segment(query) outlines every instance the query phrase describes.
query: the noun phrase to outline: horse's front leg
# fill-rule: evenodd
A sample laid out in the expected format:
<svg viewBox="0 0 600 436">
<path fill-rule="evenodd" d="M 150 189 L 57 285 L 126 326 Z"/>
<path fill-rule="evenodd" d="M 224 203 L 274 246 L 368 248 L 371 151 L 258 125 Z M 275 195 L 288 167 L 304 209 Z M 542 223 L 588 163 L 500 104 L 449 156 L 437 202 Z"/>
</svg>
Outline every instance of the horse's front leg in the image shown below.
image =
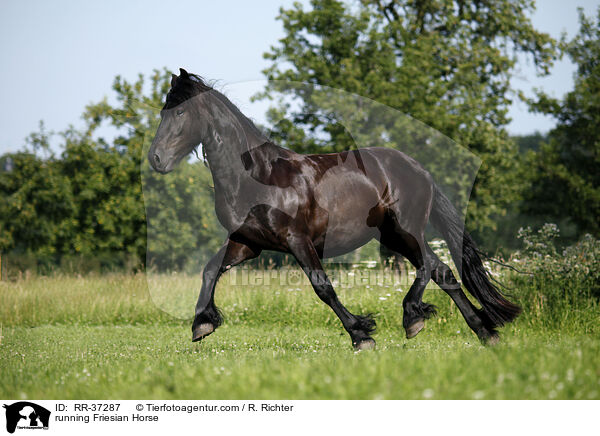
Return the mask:
<svg viewBox="0 0 600 436">
<path fill-rule="evenodd" d="M 203 271 L 203 280 L 201 289 L 196 307 L 194 321 L 192 327 L 192 341 L 199 341 L 213 332 L 222 322 L 222 317 L 214 303 L 214 293 L 217 282 L 222 273 L 248 259 L 254 258 L 260 254 L 260 250 L 252 248 L 242 243 L 228 239 L 218 253 L 210 259 Z"/>
<path fill-rule="evenodd" d="M 375 329 L 375 322 L 369 315 L 365 316 L 355 315 L 348 311 L 339 300 L 323 268 L 320 260 L 312 242 L 308 238 L 300 237 L 293 237 L 288 240 L 289 248 L 301 267 L 308 277 L 318 297 L 324 302 L 331 307 L 341 321 L 345 329 L 350 335 L 354 348 L 359 350 L 374 348 L 375 342 L 370 336 Z"/>
</svg>

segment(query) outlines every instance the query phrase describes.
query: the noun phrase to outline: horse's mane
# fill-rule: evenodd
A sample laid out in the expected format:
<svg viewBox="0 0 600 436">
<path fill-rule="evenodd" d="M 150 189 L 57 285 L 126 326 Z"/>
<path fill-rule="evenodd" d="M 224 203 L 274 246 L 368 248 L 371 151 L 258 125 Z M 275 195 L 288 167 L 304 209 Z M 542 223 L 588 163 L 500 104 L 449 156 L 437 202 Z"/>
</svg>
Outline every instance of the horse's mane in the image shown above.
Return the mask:
<svg viewBox="0 0 600 436">
<path fill-rule="evenodd" d="M 188 74 L 185 70 L 181 70 L 182 72 L 180 76 L 174 76 L 171 88 L 167 94 L 165 104 L 163 109 L 172 109 L 185 101 L 202 93 L 213 90 L 213 87 L 207 84 L 201 76 L 194 74 Z"/>
<path fill-rule="evenodd" d="M 261 130 L 257 128 L 255 124 L 247 117 L 224 95 L 206 82 L 206 80 L 197 74 L 188 73 L 184 70 L 180 68 L 181 74 L 175 80 L 174 84 L 169 91 L 167 95 L 165 104 L 163 109 L 172 109 L 185 101 L 205 92 L 212 92 L 231 112 L 239 121 L 245 129 L 247 129 L 261 138 L 268 139 Z"/>
</svg>

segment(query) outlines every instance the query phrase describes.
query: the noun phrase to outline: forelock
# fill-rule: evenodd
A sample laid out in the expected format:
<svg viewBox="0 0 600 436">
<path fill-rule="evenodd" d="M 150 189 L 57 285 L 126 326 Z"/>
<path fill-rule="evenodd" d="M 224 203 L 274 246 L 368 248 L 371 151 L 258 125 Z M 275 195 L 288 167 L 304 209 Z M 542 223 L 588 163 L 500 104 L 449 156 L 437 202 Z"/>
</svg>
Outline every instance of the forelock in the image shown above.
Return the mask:
<svg viewBox="0 0 600 436">
<path fill-rule="evenodd" d="M 174 86 L 169 91 L 166 97 L 166 101 L 163 109 L 170 109 L 175 107 L 187 100 L 196 96 L 204 92 L 212 90 L 212 87 L 206 84 L 203 78 L 195 74 L 189 74 L 188 77 L 178 76 Z"/>
</svg>

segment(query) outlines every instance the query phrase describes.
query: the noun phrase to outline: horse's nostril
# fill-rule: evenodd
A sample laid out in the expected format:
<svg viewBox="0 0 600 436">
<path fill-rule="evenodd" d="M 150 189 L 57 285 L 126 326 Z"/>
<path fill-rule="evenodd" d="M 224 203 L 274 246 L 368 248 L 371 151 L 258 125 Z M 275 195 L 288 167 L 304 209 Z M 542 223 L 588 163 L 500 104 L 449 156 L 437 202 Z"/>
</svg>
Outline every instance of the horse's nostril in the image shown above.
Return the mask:
<svg viewBox="0 0 600 436">
<path fill-rule="evenodd" d="M 156 164 L 160 164 L 160 156 L 159 158 L 158 154 L 154 154 L 154 160 Z"/>
</svg>

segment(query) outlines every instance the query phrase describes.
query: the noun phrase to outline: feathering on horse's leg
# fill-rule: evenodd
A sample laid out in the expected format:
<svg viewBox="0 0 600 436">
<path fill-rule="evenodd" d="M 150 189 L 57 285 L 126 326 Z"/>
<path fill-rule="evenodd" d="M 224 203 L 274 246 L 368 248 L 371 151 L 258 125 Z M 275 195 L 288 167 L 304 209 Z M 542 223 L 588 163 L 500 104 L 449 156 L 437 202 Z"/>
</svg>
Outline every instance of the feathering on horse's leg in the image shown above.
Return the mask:
<svg viewBox="0 0 600 436">
<path fill-rule="evenodd" d="M 435 261 L 432 271 L 432 278 L 437 285 L 452 298 L 469 326 L 477 335 L 482 342 L 487 343 L 491 345 L 496 344 L 499 340 L 498 334 L 491 323 L 487 320 L 483 311 L 475 307 L 462 290 L 460 283 L 457 281 L 450 267 L 441 261 L 433 252 L 429 247 L 430 254 Z"/>
<path fill-rule="evenodd" d="M 375 322 L 370 315 L 355 315 L 348 311 L 338 298 L 330 281 L 322 267 L 321 261 L 312 242 L 306 238 L 301 237 L 290 239 L 290 250 L 309 279 L 318 297 L 324 302 L 331 307 L 341 321 L 345 329 L 350 335 L 354 348 L 358 350 L 371 349 L 375 347 L 375 342 L 371 335 L 375 329 Z"/>
<path fill-rule="evenodd" d="M 192 341 L 199 341 L 213 332 L 222 322 L 222 316 L 214 302 L 214 293 L 217 281 L 223 273 L 232 267 L 241 263 L 246 260 L 256 257 L 260 254 L 260 250 L 252 248 L 242 243 L 228 239 L 218 253 L 210 259 L 203 271 L 203 280 L 201 289 L 196 307 L 194 321 L 192 327 Z"/>
</svg>

